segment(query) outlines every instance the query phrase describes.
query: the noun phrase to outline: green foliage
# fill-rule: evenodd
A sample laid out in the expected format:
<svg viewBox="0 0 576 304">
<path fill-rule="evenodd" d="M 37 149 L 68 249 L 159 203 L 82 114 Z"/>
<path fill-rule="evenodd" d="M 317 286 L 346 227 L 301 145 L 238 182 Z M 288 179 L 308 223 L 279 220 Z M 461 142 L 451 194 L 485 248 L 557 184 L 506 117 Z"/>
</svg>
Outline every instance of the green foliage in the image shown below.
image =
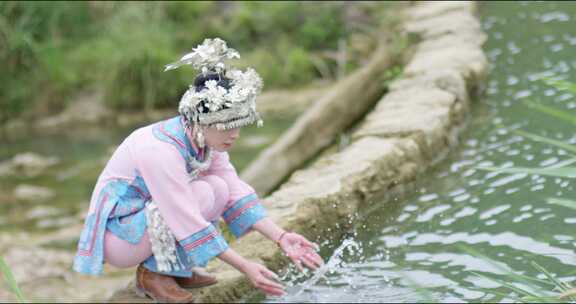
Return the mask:
<svg viewBox="0 0 576 304">
<path fill-rule="evenodd" d="M 0 61 L 3 67 L 3 71 L 0 75 L 0 105 L 3 109 L 0 113 L 0 123 L 8 119 L 11 114 L 20 113 L 27 107 L 34 105 L 35 99 L 47 100 L 54 96 L 60 96 L 66 93 L 70 82 L 65 66 L 65 55 L 61 52 L 61 48 L 68 43 L 68 39 L 79 39 L 89 32 L 90 27 L 76 26 L 88 17 L 87 7 L 83 3 L 43 2 L 32 2 L 28 3 L 14 2 L 1 2 L 0 7 Z"/>
<path fill-rule="evenodd" d="M 252 66 L 263 76 L 267 88 L 301 85 L 321 76 L 336 75 L 337 62 L 317 54 L 337 49 L 338 39 L 348 39 L 353 33 L 363 33 L 345 20 L 346 2 L 281 1 L 277 2 L 218 2 L 214 1 L 176 2 L 16 2 L 0 2 L 0 63 L 4 67 L 0 77 L 0 123 L 26 111 L 43 114 L 60 110 L 79 92 L 86 89 L 103 90 L 106 102 L 114 107 L 140 110 L 175 105 L 196 72 L 188 67 L 162 74 L 164 65 L 175 60 L 208 37 L 221 37 L 244 56 L 239 65 Z M 380 4 L 358 4 L 366 14 L 365 23 L 378 26 L 382 19 L 381 10 L 388 7 Z M 320 65 L 331 73 L 317 70 Z M 353 58 L 347 65 L 356 65 Z"/>
<path fill-rule="evenodd" d="M 4 279 L 10 290 L 12 292 L 17 296 L 18 302 L 22 302 L 20 303 L 26 302 L 26 300 L 23 295 L 15 279 L 9 266 L 7 265 L 2 257 L 0 257 L 0 271 L 3 275 Z"/>
<path fill-rule="evenodd" d="M 402 74 L 403 70 L 401 66 L 395 65 L 389 69 L 384 72 L 384 85 L 387 87 L 396 79 L 400 77 Z"/>
</svg>

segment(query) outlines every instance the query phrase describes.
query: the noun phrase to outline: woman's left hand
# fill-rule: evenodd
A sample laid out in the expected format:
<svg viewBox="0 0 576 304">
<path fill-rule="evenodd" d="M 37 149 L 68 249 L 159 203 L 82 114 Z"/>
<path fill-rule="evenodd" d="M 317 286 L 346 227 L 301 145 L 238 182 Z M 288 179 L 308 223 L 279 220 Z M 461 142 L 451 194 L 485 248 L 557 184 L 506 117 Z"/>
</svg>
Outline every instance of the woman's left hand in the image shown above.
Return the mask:
<svg viewBox="0 0 576 304">
<path fill-rule="evenodd" d="M 289 232 L 282 235 L 279 244 L 281 248 L 296 266 L 299 271 L 304 271 L 302 264 L 303 264 L 312 270 L 316 269 L 324 263 L 321 257 L 316 252 L 318 245 L 309 241 L 304 237 L 296 233 Z"/>
</svg>

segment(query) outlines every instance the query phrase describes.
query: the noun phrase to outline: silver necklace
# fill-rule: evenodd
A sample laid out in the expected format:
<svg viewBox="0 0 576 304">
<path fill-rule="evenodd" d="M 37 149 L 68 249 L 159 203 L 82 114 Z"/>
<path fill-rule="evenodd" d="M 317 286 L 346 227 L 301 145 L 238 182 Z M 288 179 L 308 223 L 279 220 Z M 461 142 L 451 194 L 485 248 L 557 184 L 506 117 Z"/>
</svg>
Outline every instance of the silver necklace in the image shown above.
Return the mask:
<svg viewBox="0 0 576 304">
<path fill-rule="evenodd" d="M 207 146 L 204 150 L 204 156 L 202 161 L 197 160 L 195 157 L 190 157 L 188 163 L 192 170 L 189 174 L 191 181 L 195 180 L 201 172 L 208 170 L 211 164 L 212 158 L 212 150 L 208 147 Z"/>
<path fill-rule="evenodd" d="M 204 152 L 203 158 L 201 161 L 194 157 L 193 156 L 188 158 L 188 165 L 193 169 L 189 174 L 190 182 L 196 180 L 200 173 L 209 169 L 212 159 L 212 150 L 207 145 L 203 148 Z M 191 143 L 194 142 L 194 138 L 195 138 L 193 130 L 189 123 L 185 119 L 184 123 L 185 135 Z M 199 147 L 199 150 L 202 149 L 198 143 L 196 143 L 196 146 Z M 199 153 L 195 155 L 199 157 Z M 194 149 L 193 147 L 190 148 Z"/>
</svg>

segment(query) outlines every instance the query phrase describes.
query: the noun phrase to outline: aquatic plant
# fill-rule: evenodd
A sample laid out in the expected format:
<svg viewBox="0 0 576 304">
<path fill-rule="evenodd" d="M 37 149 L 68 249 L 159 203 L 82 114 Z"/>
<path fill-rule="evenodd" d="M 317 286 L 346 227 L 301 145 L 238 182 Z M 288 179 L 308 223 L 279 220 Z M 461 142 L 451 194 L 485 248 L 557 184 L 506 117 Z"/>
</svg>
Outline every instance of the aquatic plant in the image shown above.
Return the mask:
<svg viewBox="0 0 576 304">
<path fill-rule="evenodd" d="M 576 302 L 576 288 L 566 283 L 559 280 L 552 274 L 543 267 L 532 260 L 531 265 L 546 276 L 546 280 L 537 279 L 522 275 L 506 270 L 507 281 L 500 279 L 477 273 L 474 274 L 492 281 L 506 288 L 510 291 L 520 296 L 514 300 L 522 302 L 552 302 L 565 301 Z M 512 167 L 507 168 L 487 167 L 475 167 L 478 169 L 498 172 L 503 173 L 520 173 L 541 175 L 565 178 L 576 178 L 576 166 L 569 166 L 576 161 L 576 146 L 521 130 L 512 130 L 512 132 L 528 139 L 548 144 L 548 145 L 562 149 L 572 154 L 573 158 L 564 162 L 560 165 L 555 165 L 542 168 Z M 526 106 L 534 110 L 553 117 L 563 122 L 572 124 L 576 126 L 576 115 L 548 106 L 539 103 L 529 102 L 525 102 Z M 576 84 L 561 80 L 557 80 L 550 78 L 541 78 L 548 84 L 560 90 L 564 90 L 576 94 Z M 555 204 L 576 210 L 576 200 L 561 198 L 549 198 L 545 201 L 550 204 Z M 485 260 L 496 266 L 498 265 L 487 257 L 483 256 L 469 248 L 465 248 L 464 250 Z M 523 284 L 527 288 L 521 288 L 516 284 L 508 283 L 508 281 Z M 543 289 L 542 286 L 547 286 L 547 289 Z M 510 298 L 507 294 L 502 296 Z"/>
<path fill-rule="evenodd" d="M 492 171 L 504 173 L 522 173 L 565 178 L 576 178 L 576 166 L 569 166 L 576 161 L 576 145 L 570 144 L 521 130 L 512 130 L 510 131 L 525 138 L 544 143 L 564 150 L 570 153 L 574 158 L 563 162 L 560 166 L 556 165 L 540 168 L 514 167 L 503 168 L 493 167 L 476 167 L 476 169 Z M 534 110 L 553 117 L 563 122 L 576 126 L 576 115 L 548 106 L 526 100 L 525 105 Z M 559 90 L 567 91 L 576 95 L 576 84 L 567 81 L 554 79 L 549 77 L 542 77 L 543 81 Z M 576 201 L 566 199 L 550 198 L 546 202 L 560 205 L 571 208 L 576 209 Z"/>
<path fill-rule="evenodd" d="M 528 302 L 543 303 L 556 303 L 564 301 L 568 302 L 572 302 L 576 301 L 576 289 L 565 282 L 561 281 L 543 267 L 533 261 L 529 264 L 546 277 L 546 279 L 540 279 L 517 273 L 510 269 L 501 265 L 492 259 L 471 248 L 463 245 L 458 247 L 463 251 L 488 263 L 503 273 L 497 277 L 493 275 L 489 275 L 476 272 L 471 272 L 475 275 L 495 283 L 511 292 L 508 294 L 497 291 L 477 288 L 478 291 L 487 292 L 501 297 L 501 300 L 508 299 L 524 303 Z"/>
<path fill-rule="evenodd" d="M 473 271 L 469 272 L 476 276 L 494 283 L 500 287 L 496 288 L 482 288 L 478 287 L 470 289 L 489 294 L 495 296 L 488 301 L 495 302 L 510 300 L 520 303 L 554 303 L 567 302 L 572 303 L 576 302 L 576 288 L 567 283 L 560 280 L 536 262 L 532 261 L 531 266 L 544 275 L 546 279 L 542 279 L 521 274 L 509 268 L 489 257 L 466 245 L 458 245 L 457 247 L 462 251 L 487 263 L 499 270 L 500 274 L 490 274 Z M 428 287 L 419 284 L 406 277 L 402 277 L 408 284 L 408 286 L 416 291 L 424 302 L 430 303 L 439 301 Z M 508 292 L 506 293 L 499 289 L 503 289 Z"/>
</svg>

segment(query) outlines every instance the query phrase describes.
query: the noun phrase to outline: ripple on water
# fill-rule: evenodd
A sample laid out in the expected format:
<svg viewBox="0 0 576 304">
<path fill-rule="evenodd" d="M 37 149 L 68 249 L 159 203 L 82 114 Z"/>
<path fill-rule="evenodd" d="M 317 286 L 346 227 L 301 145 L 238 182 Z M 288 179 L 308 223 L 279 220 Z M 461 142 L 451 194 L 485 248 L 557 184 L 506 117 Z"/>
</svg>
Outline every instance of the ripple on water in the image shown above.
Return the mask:
<svg viewBox="0 0 576 304">
<path fill-rule="evenodd" d="M 576 163 L 569 152 L 517 135 L 511 131 L 517 129 L 573 144 L 576 140 L 572 126 L 561 126 L 560 121 L 530 109 L 523 101 L 538 102 L 572 114 L 576 108 L 576 95 L 545 84 L 543 77 L 576 81 L 573 77 L 576 65 L 571 49 L 576 43 L 576 35 L 566 30 L 576 13 L 576 7 L 562 2 L 488 2 L 482 5 L 482 27 L 488 31 L 489 38 L 485 50 L 491 64 L 484 97 L 477 103 L 471 127 L 463 137 L 462 148 L 452 154 L 451 159 L 425 178 L 422 187 L 429 188 L 403 204 L 391 215 L 388 205 L 374 212 L 388 215 L 390 220 L 384 221 L 378 215 L 361 221 L 364 228 L 356 230 L 363 249 L 360 256 L 348 257 L 345 263 L 339 264 L 299 296 L 305 301 L 346 302 L 407 302 L 422 301 L 422 295 L 414 291 L 414 283 L 429 290 L 435 302 L 507 302 L 494 294 L 507 291 L 493 281 L 473 274 L 500 275 L 506 270 L 547 279 L 530 265 L 533 260 L 561 279 L 571 278 L 569 273 L 576 265 L 574 236 L 568 233 L 576 218 L 563 207 L 544 203 L 551 197 L 569 197 L 573 192 L 570 179 L 557 179 L 537 175 L 511 174 L 478 170 L 477 167 L 560 167 Z M 462 244 L 481 253 L 487 257 L 479 257 L 461 250 Z M 338 288 L 330 288 L 330 281 L 339 284 Z"/>
<path fill-rule="evenodd" d="M 438 205 L 431 208 L 430 208 L 423 213 L 417 216 L 416 222 L 425 222 L 429 221 L 436 216 L 447 210 L 451 208 L 451 205 L 445 204 L 441 204 L 443 205 Z"/>
<path fill-rule="evenodd" d="M 419 201 L 424 202 L 428 202 L 434 200 L 438 198 L 438 194 L 434 193 L 429 194 L 423 195 L 419 197 Z"/>
<path fill-rule="evenodd" d="M 481 213 L 479 217 L 481 220 L 485 220 L 491 218 L 491 217 L 499 214 L 509 209 L 511 206 L 510 204 L 507 204 L 503 205 L 497 206 L 486 211 Z"/>
</svg>

